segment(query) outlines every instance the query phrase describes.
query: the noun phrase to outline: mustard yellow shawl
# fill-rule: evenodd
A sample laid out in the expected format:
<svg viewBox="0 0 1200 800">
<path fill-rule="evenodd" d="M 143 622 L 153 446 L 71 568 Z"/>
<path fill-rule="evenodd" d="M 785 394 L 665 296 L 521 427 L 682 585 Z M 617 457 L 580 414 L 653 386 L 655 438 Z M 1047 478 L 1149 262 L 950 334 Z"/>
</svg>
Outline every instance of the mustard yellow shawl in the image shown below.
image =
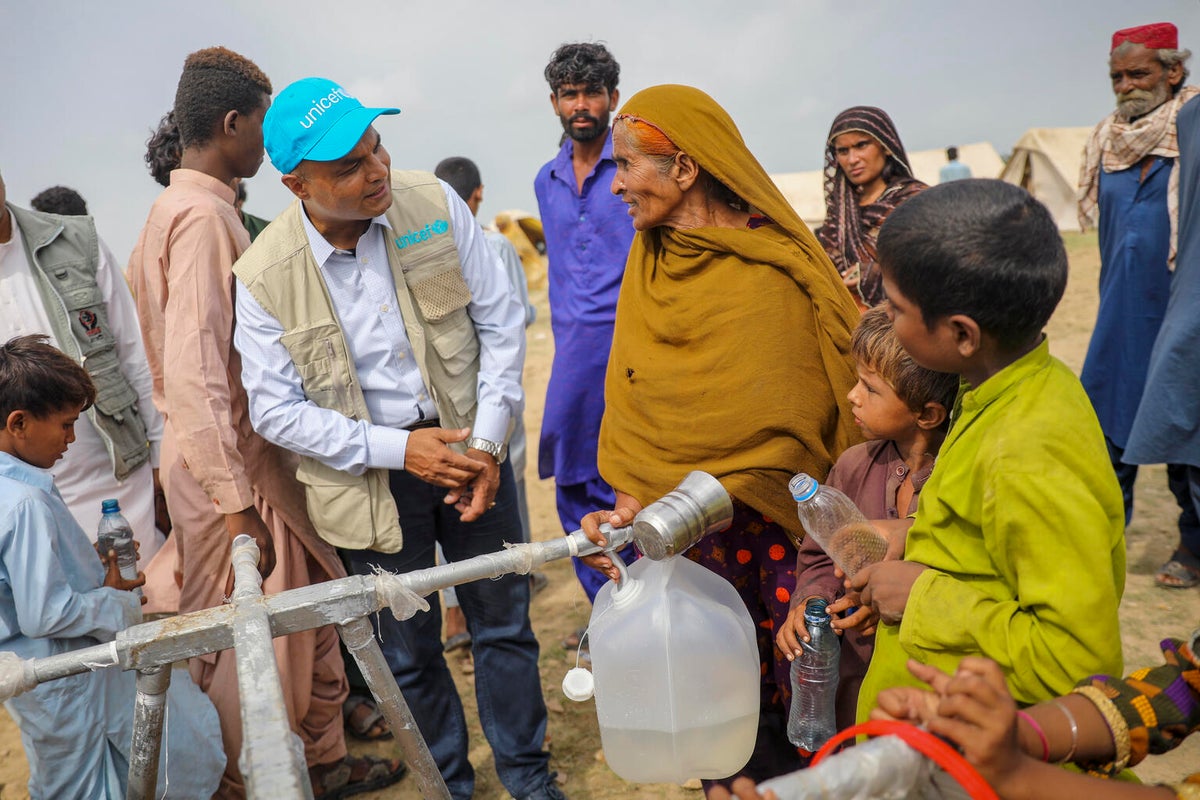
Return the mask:
<svg viewBox="0 0 1200 800">
<path fill-rule="evenodd" d="M 714 474 L 733 496 L 783 525 L 798 540 L 803 534 L 786 483 L 796 471 L 824 477 L 843 449 L 861 439 L 845 398 L 855 381 L 849 338 L 860 314 L 821 246 L 745 145 L 730 116 L 705 93 L 687 86 L 665 85 L 638 92 L 620 111 L 653 123 L 706 170 L 775 223 L 757 229 L 703 228 L 684 230 L 660 228 L 636 234 L 618 301 L 613 343 L 605 382 L 606 404 L 599 440 L 599 468 L 606 482 L 645 504 L 667 493 L 692 468 Z"/>
</svg>

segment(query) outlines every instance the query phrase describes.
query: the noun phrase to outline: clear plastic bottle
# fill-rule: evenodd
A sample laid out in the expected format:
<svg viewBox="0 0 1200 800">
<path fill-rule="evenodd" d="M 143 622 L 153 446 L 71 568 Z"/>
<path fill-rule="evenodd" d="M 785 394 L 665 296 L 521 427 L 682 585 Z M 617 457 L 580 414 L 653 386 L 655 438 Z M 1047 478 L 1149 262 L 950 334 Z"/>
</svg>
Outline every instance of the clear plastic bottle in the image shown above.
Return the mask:
<svg viewBox="0 0 1200 800">
<path fill-rule="evenodd" d="M 836 733 L 835 704 L 839 673 L 840 641 L 831 626 L 831 618 L 827 610 L 827 601 L 821 598 L 812 598 L 806 604 L 804 617 L 810 640 L 801 643 L 802 653 L 791 664 L 792 699 L 787 731 L 789 740 L 794 746 L 813 753 Z"/>
<path fill-rule="evenodd" d="M 862 567 L 883 559 L 887 550 L 887 542 L 867 520 L 858 508 L 845 494 L 830 486 L 823 486 L 806 473 L 799 473 L 790 480 L 789 489 L 797 503 L 799 517 L 805 529 L 848 577 L 852 577 Z"/>
<path fill-rule="evenodd" d="M 138 577 L 137 558 L 132 528 L 120 512 L 119 502 L 115 499 L 107 499 L 102 502 L 102 514 L 97 531 L 97 541 L 98 549 L 105 557 L 110 550 L 115 551 L 120 575 L 126 580 L 134 580 Z M 140 587 L 133 590 L 140 598 L 142 593 Z"/>
</svg>

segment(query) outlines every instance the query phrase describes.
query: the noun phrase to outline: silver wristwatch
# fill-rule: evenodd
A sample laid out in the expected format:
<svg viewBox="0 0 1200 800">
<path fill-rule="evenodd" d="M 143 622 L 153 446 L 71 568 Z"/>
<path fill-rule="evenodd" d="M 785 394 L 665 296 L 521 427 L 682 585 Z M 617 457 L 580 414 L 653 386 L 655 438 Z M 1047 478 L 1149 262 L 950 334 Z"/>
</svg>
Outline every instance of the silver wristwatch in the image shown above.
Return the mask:
<svg viewBox="0 0 1200 800">
<path fill-rule="evenodd" d="M 507 457 L 508 452 L 508 448 L 506 444 L 500 443 L 477 437 L 472 437 L 467 440 L 467 445 L 468 449 L 476 449 L 489 454 L 496 460 L 497 464 L 503 463 Z"/>
</svg>

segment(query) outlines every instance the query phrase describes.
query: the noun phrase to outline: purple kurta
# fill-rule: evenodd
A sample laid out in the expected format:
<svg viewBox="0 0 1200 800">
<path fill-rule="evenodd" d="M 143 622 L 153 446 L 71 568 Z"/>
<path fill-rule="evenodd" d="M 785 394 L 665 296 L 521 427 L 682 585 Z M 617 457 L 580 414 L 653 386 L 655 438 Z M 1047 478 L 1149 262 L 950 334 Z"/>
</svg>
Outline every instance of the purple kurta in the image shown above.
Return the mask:
<svg viewBox="0 0 1200 800">
<path fill-rule="evenodd" d="M 618 293 L 634 232 L 626 205 L 610 191 L 615 170 L 610 129 L 601 157 L 579 191 L 572 163 L 574 142 L 568 138 L 555 158 L 541 169 L 534 183 L 548 255 L 549 296 L 555 352 L 546 398 L 539 450 L 539 477 L 554 477 L 562 485 L 578 484 L 599 478 L 596 455 L 600 423 L 604 412 L 603 381 L 611 346 Z"/>
</svg>

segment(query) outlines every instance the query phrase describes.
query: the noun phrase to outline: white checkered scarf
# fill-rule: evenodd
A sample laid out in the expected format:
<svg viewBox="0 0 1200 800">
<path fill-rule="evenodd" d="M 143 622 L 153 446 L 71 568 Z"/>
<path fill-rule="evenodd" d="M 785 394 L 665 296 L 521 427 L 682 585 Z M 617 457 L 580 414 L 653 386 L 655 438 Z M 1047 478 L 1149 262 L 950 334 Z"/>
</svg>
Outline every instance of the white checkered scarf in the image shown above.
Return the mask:
<svg viewBox="0 0 1200 800">
<path fill-rule="evenodd" d="M 1168 213 L 1170 221 L 1170 237 L 1169 266 L 1174 267 L 1178 229 L 1178 155 L 1176 117 L 1182 106 L 1200 92 L 1200 87 L 1184 86 L 1172 98 L 1144 116 L 1132 122 L 1119 119 L 1116 110 L 1099 123 L 1093 131 L 1084 151 L 1077 197 L 1080 226 L 1084 229 L 1097 223 L 1099 172 L 1101 167 L 1108 173 L 1129 169 L 1151 155 L 1174 159 L 1168 183 Z"/>
</svg>

